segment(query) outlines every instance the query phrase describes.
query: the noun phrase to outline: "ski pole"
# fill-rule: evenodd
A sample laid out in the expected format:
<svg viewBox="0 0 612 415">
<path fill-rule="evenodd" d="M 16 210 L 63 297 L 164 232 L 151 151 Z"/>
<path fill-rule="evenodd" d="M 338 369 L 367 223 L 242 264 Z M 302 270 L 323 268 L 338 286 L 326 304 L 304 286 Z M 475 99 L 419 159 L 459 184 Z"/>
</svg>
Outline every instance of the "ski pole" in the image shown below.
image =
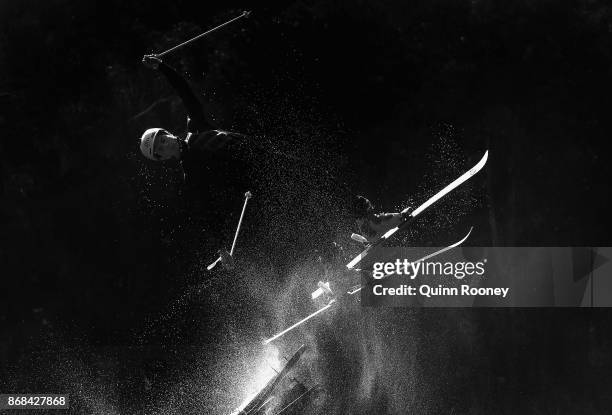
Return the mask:
<svg viewBox="0 0 612 415">
<path fill-rule="evenodd" d="M 231 19 L 209 30 L 194 37 L 167 50 L 155 55 L 157 57 L 161 57 L 175 50 L 185 46 L 213 32 L 235 21 L 244 17 L 248 17 L 251 12 L 249 11 L 245 11 L 238 16 Z"/>
<path fill-rule="evenodd" d="M 230 252 L 230 256 L 232 256 L 235 248 L 238 236 L 241 226 L 243 218 L 246 208 L 248 200 L 252 197 L 252 193 L 248 190 L 245 194 L 245 198 L 242 210 L 237 227 L 232 245 Z M 207 270 L 212 270 L 216 266 L 218 262 L 222 260 L 222 256 L 219 256 L 214 262 L 207 266 Z"/>
<path fill-rule="evenodd" d="M 230 256 L 232 256 L 233 255 L 237 240 L 238 236 L 241 226 L 243 218 L 246 208 L 248 200 L 252 197 L 251 191 L 247 191 L 245 194 L 245 198 L 242 211 L 239 220 L 237 227 L 232 245 L 230 252 Z"/>
</svg>

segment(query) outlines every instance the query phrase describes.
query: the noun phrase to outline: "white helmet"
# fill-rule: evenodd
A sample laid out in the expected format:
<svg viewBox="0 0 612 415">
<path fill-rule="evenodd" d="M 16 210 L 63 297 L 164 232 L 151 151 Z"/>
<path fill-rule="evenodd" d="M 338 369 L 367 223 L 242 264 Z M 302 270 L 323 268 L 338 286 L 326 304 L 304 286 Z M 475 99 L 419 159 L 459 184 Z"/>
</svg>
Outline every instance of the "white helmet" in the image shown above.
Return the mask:
<svg viewBox="0 0 612 415">
<path fill-rule="evenodd" d="M 168 132 L 161 128 L 151 128 L 146 130 L 143 134 L 140 139 L 140 149 L 143 155 L 147 158 L 151 160 L 157 160 L 154 154 L 154 148 L 155 140 L 157 136 L 160 132 Z"/>
</svg>

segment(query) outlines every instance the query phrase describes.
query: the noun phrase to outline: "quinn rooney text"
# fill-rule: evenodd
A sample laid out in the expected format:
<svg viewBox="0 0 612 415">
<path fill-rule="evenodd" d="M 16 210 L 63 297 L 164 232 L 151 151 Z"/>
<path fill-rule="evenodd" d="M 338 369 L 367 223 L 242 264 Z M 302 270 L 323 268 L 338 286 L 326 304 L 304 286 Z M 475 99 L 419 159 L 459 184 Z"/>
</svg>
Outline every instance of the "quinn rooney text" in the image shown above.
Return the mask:
<svg viewBox="0 0 612 415">
<path fill-rule="evenodd" d="M 510 288 L 502 287 L 471 287 L 465 284 L 458 287 L 445 287 L 441 285 L 436 286 L 432 286 L 424 284 L 417 287 L 409 285 L 402 285 L 398 287 L 389 288 L 379 284 L 373 286 L 373 294 L 377 296 L 414 296 L 419 295 L 427 297 L 440 296 L 499 296 L 506 298 Z"/>
</svg>

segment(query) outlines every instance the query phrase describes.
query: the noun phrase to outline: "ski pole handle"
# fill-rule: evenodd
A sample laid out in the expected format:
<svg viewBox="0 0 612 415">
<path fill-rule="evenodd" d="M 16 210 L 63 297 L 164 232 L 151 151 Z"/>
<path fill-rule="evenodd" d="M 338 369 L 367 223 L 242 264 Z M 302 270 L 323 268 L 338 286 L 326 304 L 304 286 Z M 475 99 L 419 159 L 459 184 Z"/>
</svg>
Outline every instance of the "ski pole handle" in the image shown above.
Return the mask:
<svg viewBox="0 0 612 415">
<path fill-rule="evenodd" d="M 248 17 L 251 12 L 249 11 L 245 11 L 238 16 L 231 19 L 211 29 L 184 42 L 158 54 L 154 55 L 159 58 L 173 51 L 183 47 L 211 33 L 231 23 L 244 17 Z"/>
<path fill-rule="evenodd" d="M 245 198 L 242 211 L 239 220 L 237 227 L 232 245 L 230 252 L 230 256 L 232 256 L 233 255 L 237 240 L 238 236 L 241 226 L 243 218 L 246 208 L 248 200 L 252 197 L 252 193 L 248 190 L 245 194 Z"/>
<path fill-rule="evenodd" d="M 207 266 L 207 270 L 209 271 L 213 269 L 217 264 L 219 262 L 223 259 L 222 258 L 220 255 L 214 262 Z"/>
</svg>

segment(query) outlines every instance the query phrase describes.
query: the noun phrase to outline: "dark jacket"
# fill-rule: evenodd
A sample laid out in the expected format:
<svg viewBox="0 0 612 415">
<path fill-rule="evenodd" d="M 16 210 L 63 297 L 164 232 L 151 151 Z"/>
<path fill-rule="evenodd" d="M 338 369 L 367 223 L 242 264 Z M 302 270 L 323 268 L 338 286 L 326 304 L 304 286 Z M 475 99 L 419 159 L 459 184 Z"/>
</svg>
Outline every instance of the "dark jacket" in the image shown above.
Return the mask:
<svg viewBox="0 0 612 415">
<path fill-rule="evenodd" d="M 158 69 L 165 77 L 181 98 L 188 114 L 186 135 L 181 142 L 181 157 L 180 161 L 183 171 L 187 194 L 193 201 L 195 205 L 211 210 L 226 208 L 226 202 L 231 206 L 234 198 L 239 203 L 244 193 L 248 188 L 247 137 L 242 134 L 216 129 L 209 122 L 203 110 L 201 103 L 186 80 L 172 68 L 164 63 L 160 63 Z"/>
</svg>

